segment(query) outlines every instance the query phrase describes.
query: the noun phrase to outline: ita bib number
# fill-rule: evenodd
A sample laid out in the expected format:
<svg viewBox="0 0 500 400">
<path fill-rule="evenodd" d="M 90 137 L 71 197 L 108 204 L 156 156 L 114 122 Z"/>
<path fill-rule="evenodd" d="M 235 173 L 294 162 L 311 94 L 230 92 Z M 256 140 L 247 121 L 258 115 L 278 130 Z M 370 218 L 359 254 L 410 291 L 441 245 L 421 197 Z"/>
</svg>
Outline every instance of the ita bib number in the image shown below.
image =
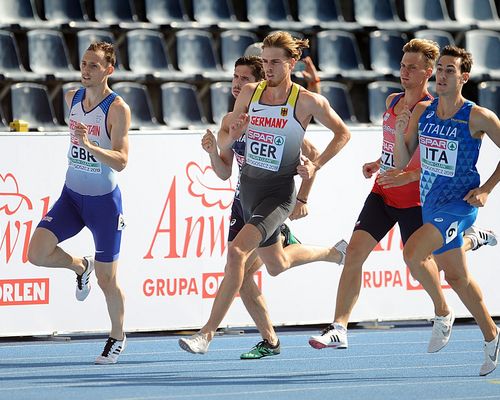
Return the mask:
<svg viewBox="0 0 500 400">
<path fill-rule="evenodd" d="M 278 135 L 252 130 L 250 128 L 247 132 L 246 149 L 246 163 L 255 167 L 275 172 L 279 170 L 283 154 L 286 136 Z"/>
<path fill-rule="evenodd" d="M 422 169 L 442 176 L 453 177 L 455 174 L 458 149 L 458 141 L 453 140 L 437 138 L 421 135 L 420 138 L 421 164 Z"/>
</svg>

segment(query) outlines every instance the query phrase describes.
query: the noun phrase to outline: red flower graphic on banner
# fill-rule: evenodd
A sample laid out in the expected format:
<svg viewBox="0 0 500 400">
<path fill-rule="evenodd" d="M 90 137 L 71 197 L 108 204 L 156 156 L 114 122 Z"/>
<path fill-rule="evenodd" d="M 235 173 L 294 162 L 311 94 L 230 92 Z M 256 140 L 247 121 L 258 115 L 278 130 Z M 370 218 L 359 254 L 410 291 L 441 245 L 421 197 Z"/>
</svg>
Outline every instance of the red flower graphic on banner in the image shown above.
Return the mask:
<svg viewBox="0 0 500 400">
<path fill-rule="evenodd" d="M 217 177 L 211 166 L 207 166 L 202 169 L 196 162 L 189 162 L 186 167 L 186 174 L 190 182 L 188 188 L 189 193 L 194 197 L 200 197 L 203 205 L 206 207 L 213 207 L 217 205 L 223 210 L 229 208 L 232 204 L 234 196 L 235 190 L 232 185 L 230 180 L 224 181 Z"/>
<path fill-rule="evenodd" d="M 16 179 L 12 173 L 8 173 L 4 176 L 0 173 L 0 213 L 3 209 L 7 215 L 12 215 L 16 213 L 22 205 L 25 201 L 30 211 L 33 207 L 32 203 L 28 197 L 24 195 L 19 192 L 19 187 Z"/>
</svg>

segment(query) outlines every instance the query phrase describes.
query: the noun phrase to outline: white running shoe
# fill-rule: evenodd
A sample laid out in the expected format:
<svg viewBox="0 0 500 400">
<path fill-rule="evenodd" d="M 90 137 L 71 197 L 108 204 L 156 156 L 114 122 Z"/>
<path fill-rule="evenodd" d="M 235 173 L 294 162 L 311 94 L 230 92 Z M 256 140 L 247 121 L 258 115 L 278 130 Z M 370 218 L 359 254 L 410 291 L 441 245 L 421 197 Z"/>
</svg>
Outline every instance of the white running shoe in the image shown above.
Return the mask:
<svg viewBox="0 0 500 400">
<path fill-rule="evenodd" d="M 126 344 L 126 336 L 124 333 L 122 341 L 109 337 L 106 342 L 104 349 L 101 355 L 96 358 L 95 363 L 100 365 L 115 364 L 117 361 L 121 353 L 125 350 Z"/>
<path fill-rule="evenodd" d="M 497 335 L 495 339 L 490 342 L 485 342 L 484 345 L 485 361 L 480 369 L 480 376 L 485 376 L 492 372 L 496 369 L 498 361 L 499 353 L 499 331 L 497 331 Z"/>
<path fill-rule="evenodd" d="M 205 354 L 208 350 L 210 343 L 206 335 L 200 332 L 198 332 L 193 335 L 187 338 L 180 338 L 178 342 L 180 347 L 184 350 L 191 353 L 196 354 Z"/>
<path fill-rule="evenodd" d="M 495 246 L 497 243 L 497 239 L 496 235 L 493 231 L 489 230 L 482 229 L 473 225 L 464 231 L 464 237 L 468 237 L 472 240 L 473 244 L 472 250 L 474 251 L 485 245 Z"/>
<path fill-rule="evenodd" d="M 87 261 L 87 265 L 86 269 L 81 276 L 77 274 L 76 280 L 77 282 L 75 294 L 77 301 L 84 301 L 87 297 L 91 290 L 90 277 L 91 274 L 94 270 L 94 258 L 91 256 L 86 256 L 83 258 Z"/>
<path fill-rule="evenodd" d="M 428 345 L 427 353 L 433 353 L 437 352 L 443 348 L 448 344 L 450 338 L 455 317 L 453 310 L 450 310 L 450 313 L 446 316 L 436 316 L 431 320 L 434 322 L 432 331 L 432 335 Z"/>
<path fill-rule="evenodd" d="M 328 326 L 322 331 L 321 335 L 313 336 L 310 337 L 309 342 L 310 346 L 316 349 L 330 348 L 345 349 L 348 347 L 347 330 L 342 326 L 335 323 Z"/>
<path fill-rule="evenodd" d="M 341 265 L 344 265 L 345 262 L 346 252 L 348 244 L 344 239 L 342 239 L 334 245 L 334 248 L 338 251 L 339 251 L 341 255 L 341 259 L 339 263 L 337 264 Z"/>
</svg>

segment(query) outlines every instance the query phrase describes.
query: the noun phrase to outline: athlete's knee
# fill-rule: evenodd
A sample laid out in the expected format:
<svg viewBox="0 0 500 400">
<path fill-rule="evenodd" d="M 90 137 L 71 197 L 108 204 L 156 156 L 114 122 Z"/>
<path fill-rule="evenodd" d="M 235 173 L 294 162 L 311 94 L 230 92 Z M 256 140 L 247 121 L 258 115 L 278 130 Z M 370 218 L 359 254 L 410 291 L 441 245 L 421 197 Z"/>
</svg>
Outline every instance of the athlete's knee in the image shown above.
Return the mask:
<svg viewBox="0 0 500 400">
<path fill-rule="evenodd" d="M 48 266 L 48 261 L 49 257 L 55 250 L 57 246 L 57 239 L 54 234 L 53 234 L 47 230 L 43 229 L 36 228 L 30 240 L 28 248 L 28 261 L 32 264 L 38 266 Z"/>
<path fill-rule="evenodd" d="M 35 266 L 43 266 L 43 258 L 40 252 L 36 249 L 31 246 L 28 249 L 28 261 Z"/>
<path fill-rule="evenodd" d="M 426 260 L 421 258 L 418 253 L 416 247 L 407 244 L 403 249 L 403 258 L 406 263 L 409 267 L 411 269 L 418 265 L 420 265 L 426 261 Z"/>
<path fill-rule="evenodd" d="M 112 274 L 104 273 L 101 272 L 96 270 L 96 275 L 98 284 L 101 289 L 104 293 L 110 292 L 110 293 L 114 291 L 119 290 L 119 288 L 116 277 L 116 274 Z"/>
<path fill-rule="evenodd" d="M 46 266 L 47 254 L 48 256 L 47 250 L 42 244 L 37 241 L 32 240 L 29 245 L 28 250 L 28 261 L 32 264 L 36 266 Z"/>
<path fill-rule="evenodd" d="M 274 264 L 268 265 L 266 263 L 266 268 L 270 276 L 275 277 L 277 276 L 286 270 L 283 266 L 278 264 Z"/>
<path fill-rule="evenodd" d="M 445 271 L 445 279 L 446 281 L 454 290 L 466 287 L 469 285 L 470 281 L 469 277 L 465 275 L 462 276 L 462 275 L 454 273 L 449 271 Z"/>
<path fill-rule="evenodd" d="M 349 243 L 346 252 L 346 258 L 344 268 L 361 269 L 362 265 L 366 260 L 366 254 L 361 247 L 354 243 Z"/>
<path fill-rule="evenodd" d="M 229 264 L 241 266 L 242 270 L 244 266 L 247 258 L 248 258 L 248 254 L 247 254 L 239 247 L 233 244 L 229 244 L 228 249 L 227 260 Z"/>
</svg>

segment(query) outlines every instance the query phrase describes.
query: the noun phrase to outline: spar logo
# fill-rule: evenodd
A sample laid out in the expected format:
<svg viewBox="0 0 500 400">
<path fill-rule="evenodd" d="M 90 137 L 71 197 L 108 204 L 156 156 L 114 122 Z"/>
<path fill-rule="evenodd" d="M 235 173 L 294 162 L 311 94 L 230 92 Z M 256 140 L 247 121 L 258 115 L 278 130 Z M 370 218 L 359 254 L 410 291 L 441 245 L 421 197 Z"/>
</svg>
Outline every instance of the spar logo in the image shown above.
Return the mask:
<svg viewBox="0 0 500 400">
<path fill-rule="evenodd" d="M 44 197 L 38 201 L 34 201 L 28 197 L 28 195 L 22 193 L 18 180 L 14 174 L 9 172 L 2 174 L 0 171 L 0 259 L 4 258 L 6 265 L 14 261 L 21 260 L 23 264 L 28 262 L 27 253 L 30 237 L 38 222 L 48 211 L 50 196 Z M 37 213 L 35 205 L 39 207 L 41 211 Z M 13 256 L 17 251 L 17 257 Z M 5 263 L 0 262 L 0 266 Z"/>
<path fill-rule="evenodd" d="M 190 296 L 200 296 L 204 299 L 211 299 L 215 298 L 224 276 L 224 272 L 213 272 L 209 273 L 203 273 L 200 280 L 194 277 L 188 278 L 183 277 L 179 278 L 172 277 L 155 279 L 149 278 L 144 281 L 143 286 L 143 294 L 147 297 L 167 297 Z M 261 291 L 262 289 L 262 272 L 259 271 L 254 274 L 254 280 Z"/>
<path fill-rule="evenodd" d="M 0 280 L 0 306 L 28 305 L 49 304 L 49 278 L 33 279 L 24 279 Z"/>
</svg>

